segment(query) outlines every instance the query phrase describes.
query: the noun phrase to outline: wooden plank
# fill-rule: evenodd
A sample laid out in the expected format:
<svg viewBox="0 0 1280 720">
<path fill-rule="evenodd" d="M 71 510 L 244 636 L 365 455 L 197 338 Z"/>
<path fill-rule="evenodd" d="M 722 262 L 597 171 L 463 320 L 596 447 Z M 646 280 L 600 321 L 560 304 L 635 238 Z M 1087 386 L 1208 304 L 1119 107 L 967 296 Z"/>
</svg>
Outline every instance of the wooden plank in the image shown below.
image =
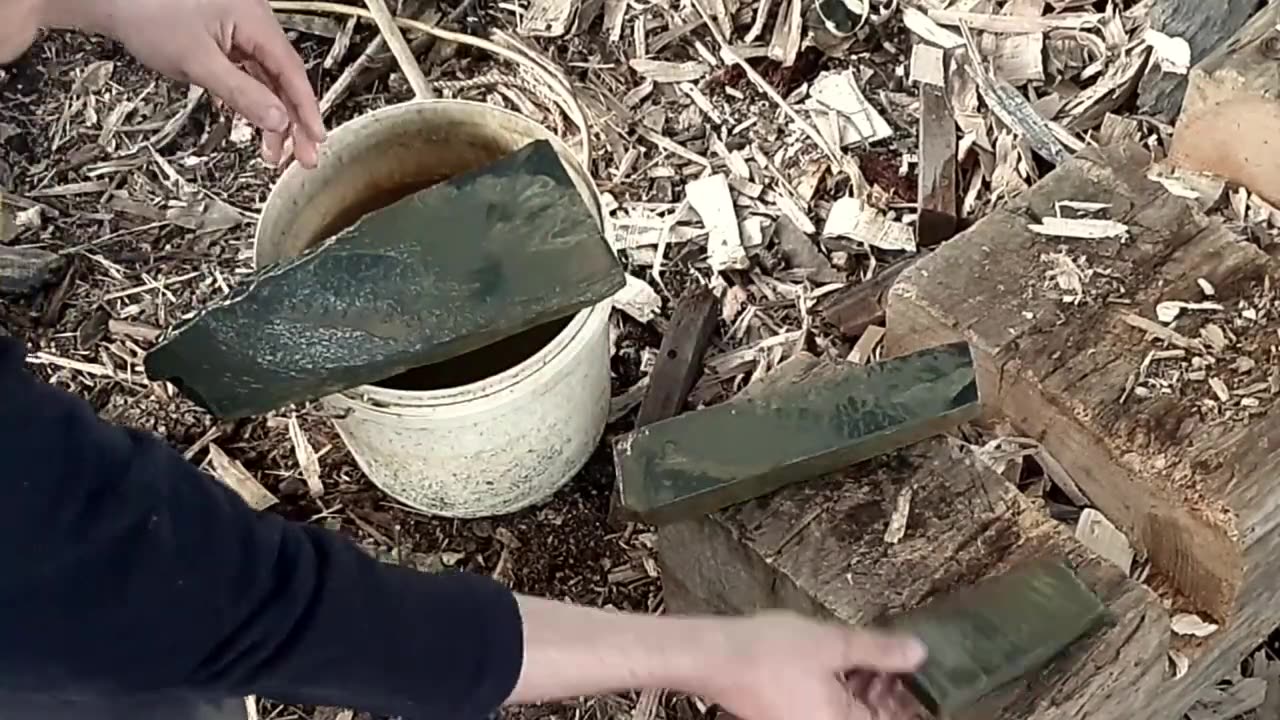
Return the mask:
<svg viewBox="0 0 1280 720">
<path fill-rule="evenodd" d="M 670 324 L 664 336 L 650 378 L 649 385 L 636 419 L 636 426 L 640 427 L 675 416 L 683 410 L 689 393 L 701 371 L 703 359 L 719 316 L 720 300 L 709 287 L 699 286 L 682 297 L 675 307 Z"/>
<path fill-rule="evenodd" d="M 1148 15 L 1149 25 L 1152 29 L 1174 38 L 1185 40 L 1190 50 L 1190 61 L 1193 65 L 1202 61 L 1225 41 L 1239 31 L 1256 11 L 1260 0 L 1216 0 L 1212 3 L 1201 0 L 1159 0 L 1152 4 Z M 1138 107 L 1141 113 L 1158 117 L 1168 122 L 1173 121 L 1179 113 L 1187 86 L 1187 75 L 1162 70 L 1159 63 L 1153 59 L 1139 85 Z"/>
<path fill-rule="evenodd" d="M 1280 203 L 1280 155 L 1275 152 L 1275 138 L 1280 136 L 1280 3 L 1273 2 L 1260 12 L 1232 38 L 1192 69 L 1183 109 L 1172 143 L 1170 158 L 1176 165 L 1192 170 L 1215 173 L 1246 187 L 1274 204 Z"/>
<path fill-rule="evenodd" d="M 1037 557 L 1064 559 L 1107 607 L 1115 622 L 1076 643 L 1040 673 L 1024 678 L 958 716 L 954 720 L 1062 720 L 1085 717 L 1096 720 L 1154 717 L 1145 710 L 1164 675 L 1169 619 L 1153 594 L 1077 544 L 1065 529 L 1031 507 L 1029 501 L 1001 478 L 978 464 L 971 453 L 945 439 L 933 439 L 830 476 L 796 485 L 700 519 L 659 527 L 658 546 L 667 609 L 676 612 L 746 613 L 777 607 L 857 625 L 872 623 Z M 904 532 L 897 544 L 885 542 L 899 495 L 909 487 L 913 492 Z M 816 365 L 816 358 L 802 356 L 785 364 Z"/>
<path fill-rule="evenodd" d="M 1269 305 L 1276 262 L 1146 176 L 1149 157 L 1136 146 L 1085 150 L 1008 207 L 996 211 L 901 275 L 888 297 L 887 355 L 966 338 L 974 347 L 981 393 L 987 410 L 1005 415 L 1022 434 L 1038 439 L 1095 505 L 1153 562 L 1153 583 L 1174 609 L 1214 617 L 1224 628 L 1208 638 L 1178 647 L 1192 661 L 1190 674 L 1168 688 L 1144 717 L 1180 717 L 1199 690 L 1222 677 L 1273 628 L 1280 606 L 1280 491 L 1273 478 L 1280 465 L 1280 415 L 1269 386 L 1277 334 Z M 1061 201 L 1109 203 L 1110 218 L 1129 227 L 1126 236 L 1061 242 L 1032 233 L 1027 225 L 1055 214 Z M 1204 281 L 1224 311 L 1183 312 L 1171 329 L 1156 322 L 1158 303 L 1205 300 Z M 1063 272 L 1063 249 L 1075 270 L 1090 269 L 1079 293 L 1067 293 L 1045 274 Z M 1148 336 L 1151 326 L 1186 346 L 1168 354 L 1167 340 Z M 1232 394 L 1225 402 L 1209 380 L 1218 378 Z"/>
</svg>

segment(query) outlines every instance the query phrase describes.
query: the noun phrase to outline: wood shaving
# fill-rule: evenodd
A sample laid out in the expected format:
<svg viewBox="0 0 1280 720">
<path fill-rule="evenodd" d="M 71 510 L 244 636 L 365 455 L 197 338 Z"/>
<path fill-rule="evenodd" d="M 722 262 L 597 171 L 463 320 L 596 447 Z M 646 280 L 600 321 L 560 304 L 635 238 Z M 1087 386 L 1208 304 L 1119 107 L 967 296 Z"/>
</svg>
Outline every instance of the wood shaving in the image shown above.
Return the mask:
<svg viewBox="0 0 1280 720">
<path fill-rule="evenodd" d="M 1198 615 L 1191 613 L 1178 613 L 1171 618 L 1171 628 L 1174 634 L 1184 636 L 1203 638 L 1208 637 L 1218 631 L 1219 625 L 1205 621 Z"/>
</svg>

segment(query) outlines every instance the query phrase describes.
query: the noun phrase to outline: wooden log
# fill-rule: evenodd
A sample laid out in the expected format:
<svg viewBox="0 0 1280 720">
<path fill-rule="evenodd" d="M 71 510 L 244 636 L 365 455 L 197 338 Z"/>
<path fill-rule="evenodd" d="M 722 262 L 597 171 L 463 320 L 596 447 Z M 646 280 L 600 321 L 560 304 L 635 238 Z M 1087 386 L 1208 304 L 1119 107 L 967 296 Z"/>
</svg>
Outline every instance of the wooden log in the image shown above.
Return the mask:
<svg viewBox="0 0 1280 720">
<path fill-rule="evenodd" d="M 1280 155 L 1275 150 L 1275 138 L 1280 137 L 1280 3 L 1273 2 L 1255 16 L 1233 37 L 1191 70 L 1183 108 L 1172 143 L 1170 158 L 1176 165 L 1192 170 L 1215 173 L 1246 187 L 1274 204 L 1280 204 Z"/>
<path fill-rule="evenodd" d="M 1224 626 L 1206 640 L 1178 645 L 1192 660 L 1191 674 L 1168 688 L 1145 717 L 1178 717 L 1205 685 L 1222 677 L 1274 627 L 1280 602 L 1280 487 L 1273 480 L 1280 463 L 1280 418 L 1270 380 L 1277 336 L 1271 301 L 1276 264 L 1267 255 L 1145 177 L 1149 157 L 1136 146 L 1086 151 L 1049 175 L 1012 206 L 996 211 L 903 274 L 888 296 L 887 355 L 963 338 L 974 346 L 980 389 L 987 410 L 1006 415 L 1021 433 L 1037 438 L 1079 487 L 1153 561 L 1153 583 L 1175 610 L 1208 613 Z M 1110 218 L 1127 226 L 1127 237 L 1062 241 L 1035 234 L 1027 226 L 1054 213 L 1061 200 L 1110 204 Z M 1206 300 L 1207 287 L 1224 310 L 1184 311 L 1171 329 L 1157 322 L 1157 303 Z M 1073 304 L 1047 275 L 1071 271 L 1090 270 Z"/>
<path fill-rule="evenodd" d="M 1070 564 L 1107 607 L 1114 622 L 1076 643 L 1046 668 L 990 696 L 954 720 L 1048 720 L 1156 717 L 1145 712 L 1165 673 L 1169 619 L 1153 594 L 1104 561 L 1092 555 L 1004 480 L 979 464 L 970 452 L 945 439 L 934 439 L 828 477 L 790 486 L 771 495 L 695 520 L 659 528 L 658 548 L 668 611 L 743 613 L 778 607 L 858 625 L 870 623 L 1034 558 L 1056 557 Z M 884 540 L 895 524 L 894 510 L 902 493 L 912 493 L 905 524 L 897 543 Z"/>
</svg>

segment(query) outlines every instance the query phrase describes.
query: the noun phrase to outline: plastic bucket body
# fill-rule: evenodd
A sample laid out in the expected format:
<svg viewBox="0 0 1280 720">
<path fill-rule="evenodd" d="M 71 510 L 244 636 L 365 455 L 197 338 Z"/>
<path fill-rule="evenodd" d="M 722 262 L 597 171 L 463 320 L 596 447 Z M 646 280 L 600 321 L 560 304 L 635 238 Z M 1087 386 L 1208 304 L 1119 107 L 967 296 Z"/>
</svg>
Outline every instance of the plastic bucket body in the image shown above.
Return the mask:
<svg viewBox="0 0 1280 720">
<path fill-rule="evenodd" d="M 549 498 L 581 469 L 603 435 L 609 400 L 608 300 L 569 317 L 552 336 L 535 339 L 533 347 L 501 360 L 496 371 L 455 385 L 423 390 L 398 388 L 391 383 L 362 386 L 326 398 L 321 402 L 336 413 L 335 425 L 363 472 L 381 489 L 403 503 L 429 514 L 465 518 L 511 513 Z M 392 106 L 355 119 L 331 132 L 316 169 L 288 168 L 272 191 L 260 219 L 255 240 L 255 264 L 259 267 L 293 256 L 371 211 L 423 186 L 483 166 L 535 140 L 546 139 L 553 145 L 597 220 L 602 221 L 598 191 L 567 145 L 527 117 L 479 103 L 430 99 Z"/>
</svg>

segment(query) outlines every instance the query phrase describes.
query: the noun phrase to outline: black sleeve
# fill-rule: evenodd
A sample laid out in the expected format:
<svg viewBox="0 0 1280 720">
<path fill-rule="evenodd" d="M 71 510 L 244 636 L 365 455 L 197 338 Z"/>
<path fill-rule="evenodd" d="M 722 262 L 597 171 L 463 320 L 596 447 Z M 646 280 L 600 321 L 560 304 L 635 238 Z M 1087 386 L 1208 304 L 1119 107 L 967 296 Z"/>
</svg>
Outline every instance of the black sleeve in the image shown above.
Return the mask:
<svg viewBox="0 0 1280 720">
<path fill-rule="evenodd" d="M 287 702 L 347 706 L 376 713 L 421 718 L 479 719 L 496 710 L 513 690 L 523 657 L 521 617 L 513 593 L 486 577 L 463 574 L 430 575 L 379 563 L 336 534 L 253 511 L 236 496 L 153 436 L 101 422 L 87 403 L 37 379 L 23 368 L 24 347 L 0 334 L 0 686 L 21 692 L 44 691 L 147 692 L 179 689 L 233 695 L 257 694 Z"/>
</svg>

